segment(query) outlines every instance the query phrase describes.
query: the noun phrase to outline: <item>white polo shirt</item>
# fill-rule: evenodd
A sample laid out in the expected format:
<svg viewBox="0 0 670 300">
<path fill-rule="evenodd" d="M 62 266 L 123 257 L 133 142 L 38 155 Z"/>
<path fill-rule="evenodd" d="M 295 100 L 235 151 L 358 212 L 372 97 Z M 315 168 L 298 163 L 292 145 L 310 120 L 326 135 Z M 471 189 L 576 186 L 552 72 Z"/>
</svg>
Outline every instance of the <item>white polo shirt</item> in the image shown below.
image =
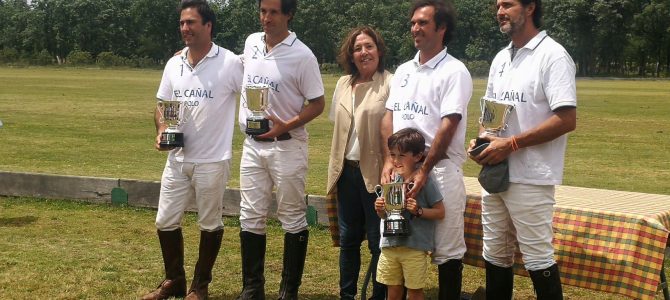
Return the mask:
<svg viewBox="0 0 670 300">
<path fill-rule="evenodd" d="M 460 166 L 465 162 L 466 158 L 464 143 L 467 120 L 467 107 L 472 94 L 473 86 L 471 76 L 464 64 L 449 54 L 445 47 L 441 52 L 421 66 L 419 60 L 419 52 L 415 55 L 414 59 L 403 64 L 397 69 L 391 84 L 390 95 L 385 107 L 393 112 L 393 131 L 396 132 L 404 128 L 411 127 L 420 131 L 424 136 L 427 148 L 431 146 L 443 117 L 452 114 L 459 114 L 461 119 L 446 152 L 448 156 L 456 165 Z"/>
<path fill-rule="evenodd" d="M 212 44 L 211 51 L 194 67 L 190 66 L 187 59 L 188 47 L 183 49 L 181 55 L 172 57 L 166 64 L 163 75 L 156 97 L 163 100 L 181 100 L 185 106 L 183 113 L 184 123 L 177 128 L 184 133 L 184 147 L 171 150 L 167 159 L 182 162 L 203 163 L 216 162 L 232 158 L 232 143 L 236 97 L 240 90 L 240 84 L 243 72 L 243 66 L 238 56 L 226 49 Z"/>
<path fill-rule="evenodd" d="M 552 116 L 554 110 L 565 106 L 576 107 L 575 64 L 564 48 L 542 31 L 527 43 L 523 48 L 519 49 L 513 60 L 511 58 L 512 44 L 499 52 L 492 62 L 487 87 L 486 96 L 516 106 L 508 121 L 508 128 L 500 134 L 505 137 L 516 135 L 534 128 Z M 510 182 L 539 185 L 560 185 L 562 181 L 567 134 L 540 145 L 520 149 L 509 156 L 510 170 Z"/>
<path fill-rule="evenodd" d="M 295 117 L 302 111 L 305 101 L 317 98 L 324 95 L 324 89 L 317 61 L 311 50 L 297 38 L 296 34 L 291 31 L 288 37 L 278 44 L 268 53 L 266 52 L 265 35 L 262 31 L 250 35 L 245 42 L 244 55 L 244 76 L 242 82 L 243 94 L 245 85 L 266 84 L 270 85 L 269 98 L 270 107 L 267 112 L 276 116 L 283 121 L 287 121 Z M 252 113 L 245 107 L 244 103 L 240 103 L 239 120 L 240 129 L 244 132 L 246 125 L 246 118 Z M 307 140 L 307 132 L 303 126 L 290 131 L 291 137 L 301 140 Z"/>
</svg>

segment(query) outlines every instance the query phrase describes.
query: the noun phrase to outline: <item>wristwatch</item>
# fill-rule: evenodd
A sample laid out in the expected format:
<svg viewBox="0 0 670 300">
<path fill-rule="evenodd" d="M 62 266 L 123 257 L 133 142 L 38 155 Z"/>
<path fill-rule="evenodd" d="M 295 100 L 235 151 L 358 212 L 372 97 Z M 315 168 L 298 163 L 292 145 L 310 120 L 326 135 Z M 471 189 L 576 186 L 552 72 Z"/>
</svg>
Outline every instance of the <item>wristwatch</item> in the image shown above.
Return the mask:
<svg viewBox="0 0 670 300">
<path fill-rule="evenodd" d="M 422 216 L 423 212 L 423 211 L 422 207 L 418 207 L 416 213 L 415 217 L 416 216 L 418 218 L 420 218 Z"/>
</svg>

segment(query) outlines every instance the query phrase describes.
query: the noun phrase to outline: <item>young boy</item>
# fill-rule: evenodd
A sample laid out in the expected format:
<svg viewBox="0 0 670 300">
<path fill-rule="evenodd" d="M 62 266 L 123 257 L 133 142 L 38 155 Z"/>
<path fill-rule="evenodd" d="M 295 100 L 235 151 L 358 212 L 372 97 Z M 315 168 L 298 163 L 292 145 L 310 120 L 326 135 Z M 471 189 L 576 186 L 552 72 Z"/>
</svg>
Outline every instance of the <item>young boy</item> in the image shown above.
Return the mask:
<svg viewBox="0 0 670 300">
<path fill-rule="evenodd" d="M 401 300 L 403 293 L 403 284 L 408 290 L 408 296 L 410 300 L 420 300 L 425 299 L 423 289 L 427 275 L 430 253 L 434 247 L 434 221 L 444 217 L 445 211 L 440 192 L 432 178 L 429 178 L 423 188 L 418 194 L 417 199 L 407 198 L 405 210 L 403 216 L 409 220 L 410 236 L 398 236 L 382 237 L 381 242 L 382 250 L 378 265 L 377 280 L 388 287 L 388 300 Z M 389 137 L 388 145 L 394 166 L 394 171 L 401 181 L 413 177 L 424 157 L 425 145 L 424 137 L 418 130 L 411 128 L 405 128 Z M 385 199 L 381 197 L 376 199 L 375 206 L 376 212 L 382 219 L 386 219 L 385 204 Z"/>
</svg>

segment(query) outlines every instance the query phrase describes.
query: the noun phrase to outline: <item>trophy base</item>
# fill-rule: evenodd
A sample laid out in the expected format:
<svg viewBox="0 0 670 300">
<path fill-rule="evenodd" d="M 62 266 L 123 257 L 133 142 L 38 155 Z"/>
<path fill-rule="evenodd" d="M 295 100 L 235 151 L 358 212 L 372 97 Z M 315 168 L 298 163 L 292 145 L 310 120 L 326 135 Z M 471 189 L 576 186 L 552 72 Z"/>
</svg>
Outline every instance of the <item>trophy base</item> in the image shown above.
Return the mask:
<svg viewBox="0 0 670 300">
<path fill-rule="evenodd" d="M 397 219 L 395 220 L 384 220 L 384 228 L 383 235 L 384 237 L 395 236 L 410 236 L 409 224 L 406 219 Z"/>
<path fill-rule="evenodd" d="M 270 131 L 270 127 L 269 120 L 267 119 L 247 119 L 245 132 L 247 135 L 251 135 L 253 136 L 262 134 L 266 133 Z"/>
<path fill-rule="evenodd" d="M 159 147 L 165 149 L 173 148 L 178 147 L 184 147 L 184 137 L 183 133 L 179 132 L 163 132 L 161 135 L 161 140 L 159 144 Z"/>
</svg>

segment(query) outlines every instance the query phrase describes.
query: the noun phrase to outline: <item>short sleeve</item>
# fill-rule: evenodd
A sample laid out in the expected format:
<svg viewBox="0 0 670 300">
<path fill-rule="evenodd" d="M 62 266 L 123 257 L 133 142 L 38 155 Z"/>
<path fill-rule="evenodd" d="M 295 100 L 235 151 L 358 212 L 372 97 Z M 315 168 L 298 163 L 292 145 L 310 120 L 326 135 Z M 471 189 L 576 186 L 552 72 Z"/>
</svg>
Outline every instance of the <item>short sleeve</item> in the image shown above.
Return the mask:
<svg viewBox="0 0 670 300">
<path fill-rule="evenodd" d="M 576 107 L 577 104 L 575 76 L 576 72 L 575 64 L 567 53 L 563 52 L 563 54 L 557 59 L 550 63 L 543 73 L 543 82 L 545 89 L 545 94 L 548 100 L 551 110 L 555 110 L 561 107 L 568 106 Z"/>
<path fill-rule="evenodd" d="M 437 203 L 443 200 L 443 197 L 438 187 L 434 181 L 430 179 L 424 187 L 426 199 L 426 200 L 431 208 L 432 207 Z"/>
<path fill-rule="evenodd" d="M 467 105 L 472 95 L 472 89 L 473 89 L 471 77 L 465 66 L 461 64 L 462 68 L 460 68 L 448 76 L 447 83 L 444 88 L 446 89 L 440 106 L 440 113 L 442 117 L 452 114 L 464 115 L 467 109 Z"/>
<path fill-rule="evenodd" d="M 324 95 L 324 89 L 319 68 L 318 63 L 315 57 L 312 54 L 307 60 L 306 58 L 302 64 L 299 80 L 299 88 L 301 93 L 306 100 L 311 100 L 320 97 Z"/>
<path fill-rule="evenodd" d="M 171 100 L 173 96 L 173 87 L 172 83 L 170 79 L 170 74 L 173 70 L 171 69 L 174 64 L 174 59 L 179 59 L 179 57 L 173 57 L 167 62 L 163 72 L 162 77 L 156 96 L 157 99 L 162 100 Z"/>
<path fill-rule="evenodd" d="M 237 93 L 241 92 L 241 88 L 243 83 L 243 63 L 241 57 L 231 52 L 227 54 L 230 57 L 227 60 L 227 74 L 230 74 L 228 82 L 230 86 L 231 90 Z"/>
</svg>

